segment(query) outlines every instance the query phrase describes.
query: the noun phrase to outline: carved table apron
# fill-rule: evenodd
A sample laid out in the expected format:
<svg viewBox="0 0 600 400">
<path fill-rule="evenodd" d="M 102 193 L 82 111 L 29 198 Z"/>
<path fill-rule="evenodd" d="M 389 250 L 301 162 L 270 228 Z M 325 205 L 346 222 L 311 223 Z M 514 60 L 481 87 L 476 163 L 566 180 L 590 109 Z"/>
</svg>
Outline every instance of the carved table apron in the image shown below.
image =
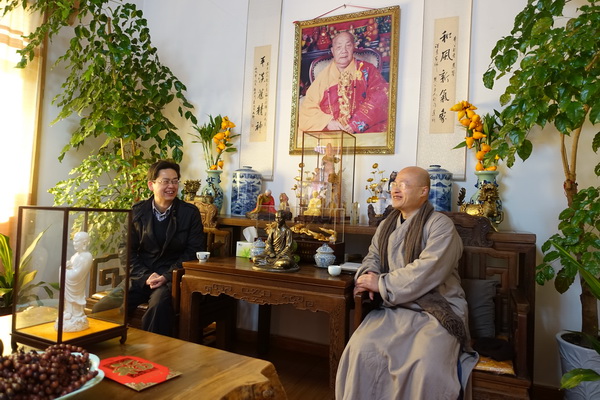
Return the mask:
<svg viewBox="0 0 600 400">
<path fill-rule="evenodd" d="M 188 341 L 198 328 L 195 316 L 199 313 L 195 300 L 194 292 L 215 296 L 225 294 L 234 298 L 261 305 L 290 304 L 300 310 L 320 311 L 329 314 L 329 344 L 330 388 L 334 387 L 337 366 L 348 338 L 349 311 L 352 306 L 353 276 L 345 274 L 335 277 L 330 276 L 326 270 L 309 265 L 302 265 L 299 271 L 290 273 L 258 271 L 252 269 L 252 263 L 245 258 L 232 257 L 210 258 L 209 262 L 201 263 L 194 261 L 182 263 L 185 270 L 181 283 L 180 324 L 180 338 Z M 268 321 L 259 321 L 259 326 L 270 326 Z"/>
</svg>

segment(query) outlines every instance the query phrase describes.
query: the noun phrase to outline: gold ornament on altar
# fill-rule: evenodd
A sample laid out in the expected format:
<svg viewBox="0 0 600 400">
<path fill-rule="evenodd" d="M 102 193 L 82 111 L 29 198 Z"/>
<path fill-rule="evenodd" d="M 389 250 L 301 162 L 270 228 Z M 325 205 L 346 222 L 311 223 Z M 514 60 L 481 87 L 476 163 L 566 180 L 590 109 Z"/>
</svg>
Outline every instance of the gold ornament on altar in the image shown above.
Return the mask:
<svg viewBox="0 0 600 400">
<path fill-rule="evenodd" d="M 460 211 L 474 216 L 483 216 L 495 223 L 491 225 L 496 229 L 495 224 L 502 222 L 504 216 L 502 211 L 498 210 L 497 203 L 499 197 L 497 185 L 493 183 L 487 183 L 482 186 L 480 192 L 478 199 L 481 203 L 473 204 L 469 204 L 464 202 L 465 195 L 466 191 L 463 187 L 459 192 L 458 201 L 458 206 L 460 207 Z"/>
</svg>

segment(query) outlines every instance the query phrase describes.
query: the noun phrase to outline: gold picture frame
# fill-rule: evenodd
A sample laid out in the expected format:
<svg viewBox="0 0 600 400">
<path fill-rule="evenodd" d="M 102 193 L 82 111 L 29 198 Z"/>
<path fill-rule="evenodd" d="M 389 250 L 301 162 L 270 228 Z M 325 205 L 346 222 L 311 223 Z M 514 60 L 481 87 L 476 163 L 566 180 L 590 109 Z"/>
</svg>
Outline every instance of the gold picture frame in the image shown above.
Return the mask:
<svg viewBox="0 0 600 400">
<path fill-rule="evenodd" d="M 399 6 L 378 9 L 296 22 L 292 112 L 289 154 L 301 154 L 302 132 L 328 130 L 323 121 L 338 121 L 357 137 L 356 153 L 361 154 L 394 154 L 395 146 L 396 106 L 400 10 Z M 333 69 L 331 46 L 334 37 L 343 32 L 353 33 L 355 66 L 351 68 L 351 86 L 346 79 L 346 91 L 337 90 L 338 84 L 330 79 L 337 79 L 341 74 Z M 339 97 L 343 99 L 340 107 Z"/>
</svg>

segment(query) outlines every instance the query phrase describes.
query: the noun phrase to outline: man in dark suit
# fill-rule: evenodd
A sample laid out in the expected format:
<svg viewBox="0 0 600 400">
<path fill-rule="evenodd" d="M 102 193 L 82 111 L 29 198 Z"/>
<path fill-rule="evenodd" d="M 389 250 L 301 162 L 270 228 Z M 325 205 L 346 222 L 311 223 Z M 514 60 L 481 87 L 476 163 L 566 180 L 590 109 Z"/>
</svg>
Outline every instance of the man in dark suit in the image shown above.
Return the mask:
<svg viewBox="0 0 600 400">
<path fill-rule="evenodd" d="M 142 328 L 147 331 L 172 336 L 172 318 L 173 312 L 171 300 L 172 271 L 182 267 L 182 262 L 195 259 L 196 252 L 205 250 L 203 227 L 199 211 L 196 206 L 177 199 L 180 175 L 180 166 L 172 161 L 160 160 L 153 164 L 148 170 L 148 187 L 154 193 L 151 197 L 134 205 L 132 209 L 133 216 L 131 238 L 131 281 L 128 299 L 128 314 L 132 315 L 138 305 L 146 302 L 150 305 L 142 320 Z"/>
</svg>

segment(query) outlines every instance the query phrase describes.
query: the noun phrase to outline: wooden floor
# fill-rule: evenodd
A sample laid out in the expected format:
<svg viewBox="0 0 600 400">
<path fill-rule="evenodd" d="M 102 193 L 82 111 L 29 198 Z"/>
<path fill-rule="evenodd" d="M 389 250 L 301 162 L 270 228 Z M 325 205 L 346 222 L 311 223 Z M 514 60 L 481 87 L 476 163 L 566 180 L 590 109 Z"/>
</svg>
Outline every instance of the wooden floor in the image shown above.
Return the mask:
<svg viewBox="0 0 600 400">
<path fill-rule="evenodd" d="M 271 348 L 270 352 L 264 357 L 258 357 L 273 362 L 289 400 L 321 400 L 332 399 L 329 390 L 328 372 L 329 374 L 328 359 L 326 356 L 321 357 L 293 351 L 274 348 Z M 251 348 L 257 345 L 237 342 L 235 352 L 253 357 L 257 357 L 256 352 Z"/>
</svg>

